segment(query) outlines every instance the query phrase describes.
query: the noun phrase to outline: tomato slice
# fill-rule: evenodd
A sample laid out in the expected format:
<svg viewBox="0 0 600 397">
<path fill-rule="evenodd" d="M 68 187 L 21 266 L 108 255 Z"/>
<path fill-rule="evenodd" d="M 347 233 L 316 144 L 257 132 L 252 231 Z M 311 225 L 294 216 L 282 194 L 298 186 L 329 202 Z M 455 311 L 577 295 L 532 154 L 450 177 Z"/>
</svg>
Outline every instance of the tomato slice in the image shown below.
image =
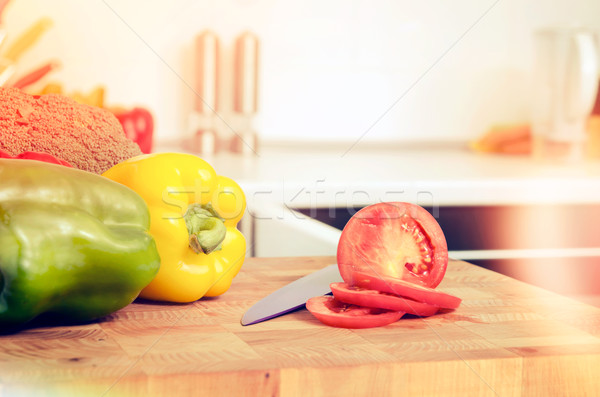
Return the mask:
<svg viewBox="0 0 600 397">
<path fill-rule="evenodd" d="M 400 311 L 415 315 L 424 317 L 433 315 L 438 311 L 439 307 L 417 301 L 404 297 L 388 293 L 355 286 L 351 286 L 345 283 L 338 282 L 329 284 L 334 297 L 339 301 L 354 305 L 391 310 Z"/>
<path fill-rule="evenodd" d="M 398 202 L 388 202 L 367 206 L 356 213 L 344 227 L 338 244 L 337 259 L 341 275 L 344 281 L 349 282 L 354 272 L 360 272 L 398 278 L 416 284 L 433 288 L 439 285 L 445 274 L 448 262 L 448 253 L 446 240 L 441 228 L 433 216 L 423 208 L 415 204 Z"/>
<path fill-rule="evenodd" d="M 323 323 L 330 326 L 345 328 L 369 328 L 387 325 L 400 319 L 404 314 L 404 312 L 364 307 L 343 303 L 331 296 L 317 296 L 307 300 L 306 307 L 310 313 Z"/>
<path fill-rule="evenodd" d="M 454 309 L 458 307 L 462 301 L 460 298 L 434 289 L 418 285 L 396 278 L 382 276 L 378 276 L 365 273 L 355 272 L 350 284 L 369 289 L 385 292 L 410 298 L 416 301 L 448 309 Z"/>
</svg>

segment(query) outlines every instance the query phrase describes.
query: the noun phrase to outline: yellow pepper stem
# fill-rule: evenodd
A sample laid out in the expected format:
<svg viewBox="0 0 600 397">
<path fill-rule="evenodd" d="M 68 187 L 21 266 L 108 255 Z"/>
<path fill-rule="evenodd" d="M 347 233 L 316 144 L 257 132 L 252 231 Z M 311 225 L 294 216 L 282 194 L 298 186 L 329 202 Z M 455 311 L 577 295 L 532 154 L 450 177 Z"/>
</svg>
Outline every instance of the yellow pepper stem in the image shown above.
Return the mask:
<svg viewBox="0 0 600 397">
<path fill-rule="evenodd" d="M 189 238 L 189 245 L 197 254 L 202 253 L 208 254 L 216 250 L 221 249 L 221 244 L 225 238 L 227 230 L 222 218 L 219 217 L 210 204 L 205 206 L 195 203 L 187 207 L 184 219 L 188 230 Z"/>
</svg>

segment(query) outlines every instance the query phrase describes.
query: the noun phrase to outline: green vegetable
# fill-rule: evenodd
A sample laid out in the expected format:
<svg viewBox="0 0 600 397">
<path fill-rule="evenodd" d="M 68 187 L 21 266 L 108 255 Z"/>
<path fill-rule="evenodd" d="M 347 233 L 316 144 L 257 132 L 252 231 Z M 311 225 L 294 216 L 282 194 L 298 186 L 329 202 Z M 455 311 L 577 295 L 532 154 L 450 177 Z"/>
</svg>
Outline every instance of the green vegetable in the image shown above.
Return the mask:
<svg viewBox="0 0 600 397">
<path fill-rule="evenodd" d="M 44 313 L 55 315 L 70 322 L 88 321 L 107 315 L 122 308 L 132 302 L 143 288 L 151 282 L 159 269 L 160 259 L 153 239 L 148 232 L 150 221 L 148 208 L 140 196 L 128 188 L 101 176 L 72 168 L 30 160 L 18 160 L 0 159 L 0 329 L 19 326 Z"/>
</svg>

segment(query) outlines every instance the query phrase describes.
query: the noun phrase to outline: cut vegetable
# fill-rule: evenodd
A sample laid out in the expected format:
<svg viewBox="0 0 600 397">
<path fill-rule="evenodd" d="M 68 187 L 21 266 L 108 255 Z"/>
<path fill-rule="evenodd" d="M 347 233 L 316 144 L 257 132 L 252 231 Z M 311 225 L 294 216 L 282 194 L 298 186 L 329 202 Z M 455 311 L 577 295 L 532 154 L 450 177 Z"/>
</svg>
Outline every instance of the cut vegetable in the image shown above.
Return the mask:
<svg viewBox="0 0 600 397">
<path fill-rule="evenodd" d="M 389 324 L 406 313 L 424 317 L 437 313 L 440 308 L 455 309 L 460 305 L 461 299 L 446 293 L 435 290 L 445 276 L 448 263 L 448 252 L 445 236 L 435 218 L 425 209 L 415 204 L 399 202 L 384 202 L 365 207 L 356 213 L 344 227 L 338 244 L 337 255 L 338 267 L 344 283 L 332 283 L 330 287 L 335 297 L 316 297 L 308 300 L 306 306 L 310 312 L 327 325 L 350 328 L 367 328 Z"/>
<path fill-rule="evenodd" d="M 354 286 L 350 286 L 345 283 L 332 283 L 330 286 L 334 296 L 337 300 L 345 303 L 367 307 L 391 310 L 400 311 L 419 316 L 430 316 L 434 314 L 438 311 L 439 307 L 413 300 L 409 298 L 375 290 Z"/>
<path fill-rule="evenodd" d="M 382 326 L 390 324 L 400 319 L 404 314 L 404 312 L 381 309 L 363 307 L 344 303 L 330 296 L 317 296 L 309 299 L 306 303 L 306 307 L 318 320 L 327 325 L 336 327 L 349 328 L 369 328 Z"/>
<path fill-rule="evenodd" d="M 411 298 L 417 301 L 447 309 L 454 309 L 458 307 L 462 300 L 455 296 L 430 288 L 413 284 L 403 280 L 395 278 L 382 276 L 374 276 L 370 274 L 356 272 L 353 274 L 352 285 Z"/>
<path fill-rule="evenodd" d="M 412 203 L 390 202 L 371 205 L 360 210 L 350 219 L 342 231 L 337 250 L 337 260 L 342 278 L 349 283 L 354 272 L 359 272 L 398 278 L 411 283 L 433 288 L 439 285 L 445 274 L 448 261 L 448 253 L 445 237 L 439 225 L 433 216 L 423 208 Z"/>
</svg>

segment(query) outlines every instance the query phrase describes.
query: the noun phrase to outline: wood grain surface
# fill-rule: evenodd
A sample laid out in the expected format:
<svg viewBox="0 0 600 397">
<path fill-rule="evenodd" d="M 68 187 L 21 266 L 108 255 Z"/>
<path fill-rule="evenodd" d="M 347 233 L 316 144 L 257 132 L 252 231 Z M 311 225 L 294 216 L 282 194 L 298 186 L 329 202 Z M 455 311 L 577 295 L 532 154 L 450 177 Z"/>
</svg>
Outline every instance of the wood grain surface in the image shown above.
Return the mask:
<svg viewBox="0 0 600 397">
<path fill-rule="evenodd" d="M 241 315 L 256 301 L 289 282 L 334 262 L 335 258 L 250 258 L 229 291 L 221 297 L 201 300 L 190 304 L 163 304 L 136 302 L 99 322 L 76 326 L 47 326 L 28 329 L 15 334 L 0 336 L 0 396 L 245 396 L 368 396 L 372 395 L 459 396 L 600 396 L 600 309 L 571 300 L 464 262 L 451 261 L 446 277 L 438 288 L 464 298 L 457 310 L 425 318 L 405 318 L 387 327 L 358 330 L 339 329 L 322 325 L 304 309 L 269 321 L 245 327 L 240 325 Z"/>
</svg>

